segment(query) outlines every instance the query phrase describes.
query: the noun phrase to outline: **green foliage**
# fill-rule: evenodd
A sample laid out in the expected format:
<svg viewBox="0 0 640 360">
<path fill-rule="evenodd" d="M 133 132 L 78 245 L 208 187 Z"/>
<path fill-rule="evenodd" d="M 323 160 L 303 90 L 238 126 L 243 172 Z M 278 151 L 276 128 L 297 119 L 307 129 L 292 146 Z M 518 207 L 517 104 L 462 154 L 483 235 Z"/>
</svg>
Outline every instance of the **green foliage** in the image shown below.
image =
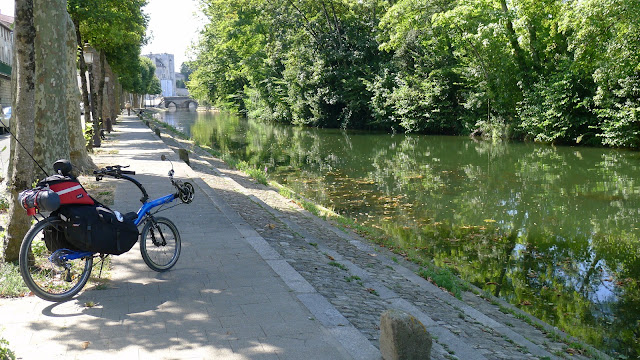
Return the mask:
<svg viewBox="0 0 640 360">
<path fill-rule="evenodd" d="M 162 91 L 161 85 L 159 80 L 155 74 L 156 67 L 152 60 L 146 57 L 139 57 L 139 67 L 140 71 L 138 75 L 139 77 L 139 82 L 136 82 L 137 87 L 134 89 L 134 93 L 141 94 L 160 94 Z"/>
<path fill-rule="evenodd" d="M 8 200 L 6 199 L 4 195 L 0 195 L 0 212 L 4 212 L 8 210 L 10 205 Z"/>
<path fill-rule="evenodd" d="M 589 112 L 591 96 L 589 88 L 584 86 L 571 72 L 558 72 L 547 78 L 542 78 L 529 89 L 524 92 L 525 96 L 519 107 L 520 122 L 519 127 L 523 137 L 545 143 L 588 143 L 593 144 L 598 141 L 594 129 L 596 120 Z"/>
<path fill-rule="evenodd" d="M 92 150 L 93 152 L 93 127 L 88 125 L 86 126 L 85 126 L 83 134 L 85 142 L 86 149 L 91 152 Z"/>
<path fill-rule="evenodd" d="M 193 70 L 191 62 L 183 62 L 181 65 L 180 69 L 180 73 L 185 76 L 186 81 L 188 82 L 190 78 L 190 76 L 193 72 Z"/>
<path fill-rule="evenodd" d="M 456 298 L 461 299 L 462 290 L 464 292 L 467 288 L 461 280 L 447 268 L 424 267 L 419 270 L 418 273 L 421 277 L 431 281 L 441 288 L 445 289 L 455 296 Z"/>
<path fill-rule="evenodd" d="M 203 10 L 209 21 L 196 48 L 197 60 L 183 65 L 183 73 L 189 74 L 187 85 L 192 95 L 202 101 L 262 120 L 318 127 L 354 128 L 441 134 L 467 134 L 479 128 L 494 138 L 512 137 L 549 143 L 604 145 L 640 148 L 640 125 L 638 117 L 640 83 L 639 2 L 630 0 L 542 0 L 430 0 L 368 1 L 324 0 L 318 1 L 202 0 Z"/>
<path fill-rule="evenodd" d="M 13 351 L 9 349 L 9 343 L 4 339 L 0 338 L 0 360 L 14 360 L 16 359 L 15 355 Z"/>
<path fill-rule="evenodd" d="M 233 166 L 238 169 L 248 174 L 252 178 L 263 185 L 267 185 L 268 183 L 266 172 L 255 167 L 251 165 L 245 161 L 236 161 Z"/>
<path fill-rule="evenodd" d="M 96 49 L 105 53 L 106 59 L 112 69 L 118 76 L 123 87 L 127 91 L 134 92 L 141 83 L 137 82 L 141 69 L 139 63 L 140 48 L 146 41 L 145 36 L 148 19 L 146 15 L 142 12 L 142 8 L 147 4 L 147 0 L 68 0 L 67 9 L 72 19 L 80 30 L 82 41 L 87 42 Z"/>
</svg>

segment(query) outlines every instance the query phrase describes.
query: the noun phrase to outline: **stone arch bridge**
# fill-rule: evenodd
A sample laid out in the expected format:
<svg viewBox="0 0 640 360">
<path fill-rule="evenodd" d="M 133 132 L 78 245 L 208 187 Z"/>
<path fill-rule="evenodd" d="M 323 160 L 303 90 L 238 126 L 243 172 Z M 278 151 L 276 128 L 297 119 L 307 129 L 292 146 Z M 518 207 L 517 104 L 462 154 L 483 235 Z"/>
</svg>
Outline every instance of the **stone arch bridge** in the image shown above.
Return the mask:
<svg viewBox="0 0 640 360">
<path fill-rule="evenodd" d="M 192 108 L 194 109 L 198 107 L 198 103 L 194 100 L 189 97 L 183 96 L 176 96 L 172 97 L 163 97 L 157 107 L 162 107 L 169 108 L 172 104 L 177 108 L 185 108 L 187 109 Z"/>
</svg>

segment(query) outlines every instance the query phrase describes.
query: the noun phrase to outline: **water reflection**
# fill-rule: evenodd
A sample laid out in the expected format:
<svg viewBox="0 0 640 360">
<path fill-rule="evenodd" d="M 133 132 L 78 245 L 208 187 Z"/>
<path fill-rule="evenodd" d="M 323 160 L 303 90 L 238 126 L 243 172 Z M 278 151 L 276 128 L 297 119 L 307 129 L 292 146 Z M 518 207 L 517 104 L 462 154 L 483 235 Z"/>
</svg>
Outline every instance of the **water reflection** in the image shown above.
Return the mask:
<svg viewBox="0 0 640 360">
<path fill-rule="evenodd" d="M 335 130 L 305 129 L 249 122 L 224 114 L 178 112 L 166 114 L 164 120 L 197 140 L 262 168 L 267 167 L 271 178 L 360 223 L 384 229 L 397 244 L 430 257 L 440 266 L 447 266 L 472 283 L 599 347 L 636 359 L 639 353 L 640 293 L 638 286 L 640 255 L 638 220 L 640 214 L 639 153 L 602 149 L 540 146 L 528 144 L 490 144 L 465 138 L 357 133 Z"/>
</svg>

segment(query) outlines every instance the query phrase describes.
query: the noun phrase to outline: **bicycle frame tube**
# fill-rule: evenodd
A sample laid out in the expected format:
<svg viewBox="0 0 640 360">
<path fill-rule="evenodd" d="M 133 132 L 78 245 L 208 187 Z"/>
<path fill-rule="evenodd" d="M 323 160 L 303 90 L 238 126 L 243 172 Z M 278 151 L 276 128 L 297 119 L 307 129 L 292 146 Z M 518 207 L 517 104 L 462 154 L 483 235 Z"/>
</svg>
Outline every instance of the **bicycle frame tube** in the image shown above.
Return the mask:
<svg viewBox="0 0 640 360">
<path fill-rule="evenodd" d="M 67 250 L 69 252 L 68 253 L 61 255 L 60 258 L 61 259 L 65 261 L 69 261 L 79 259 L 81 258 L 93 256 L 95 254 L 92 252 L 84 252 L 71 250 Z M 54 254 L 57 254 L 54 252 L 49 258 L 50 262 L 53 258 Z M 66 250 L 65 248 L 61 250 Z"/>
<path fill-rule="evenodd" d="M 170 194 L 163 197 L 144 203 L 137 213 L 138 217 L 133 221 L 138 226 L 144 217 L 149 211 L 155 207 L 171 202 L 176 198 L 175 194 Z"/>
</svg>

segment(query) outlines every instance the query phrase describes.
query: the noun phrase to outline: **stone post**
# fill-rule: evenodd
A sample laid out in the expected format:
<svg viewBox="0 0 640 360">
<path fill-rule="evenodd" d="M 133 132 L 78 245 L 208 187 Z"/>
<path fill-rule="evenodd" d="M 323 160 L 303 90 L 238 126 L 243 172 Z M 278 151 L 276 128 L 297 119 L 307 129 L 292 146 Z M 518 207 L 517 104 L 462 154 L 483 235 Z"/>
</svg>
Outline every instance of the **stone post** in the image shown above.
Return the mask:
<svg viewBox="0 0 640 360">
<path fill-rule="evenodd" d="M 178 150 L 179 158 L 188 165 L 190 165 L 189 156 L 189 154 L 188 150 L 181 148 L 179 149 Z"/>
<path fill-rule="evenodd" d="M 381 332 L 380 339 L 380 350 L 384 360 L 426 360 L 430 359 L 432 340 L 424 325 L 413 316 L 405 312 L 398 310 L 387 310 L 381 315 L 380 328 Z"/>
</svg>

